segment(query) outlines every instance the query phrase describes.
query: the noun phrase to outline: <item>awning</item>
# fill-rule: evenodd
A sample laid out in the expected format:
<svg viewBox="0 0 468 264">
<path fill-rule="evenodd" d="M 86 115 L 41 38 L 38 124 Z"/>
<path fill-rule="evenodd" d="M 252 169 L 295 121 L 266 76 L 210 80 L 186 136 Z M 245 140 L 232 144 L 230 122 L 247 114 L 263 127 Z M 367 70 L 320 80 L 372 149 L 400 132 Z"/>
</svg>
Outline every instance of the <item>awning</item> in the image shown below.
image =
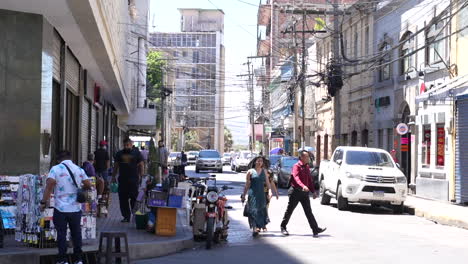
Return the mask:
<svg viewBox="0 0 468 264">
<path fill-rule="evenodd" d="M 156 127 L 156 109 L 142 108 L 137 108 L 132 112 L 131 112 L 129 116 L 127 121 L 127 125 L 129 128 L 148 129 L 155 129 Z"/>
<path fill-rule="evenodd" d="M 432 89 L 416 97 L 415 101 L 417 105 L 418 104 L 425 101 L 432 100 L 444 100 L 448 98 L 456 97 L 468 94 L 468 74 L 455 79 L 452 81 L 441 86 L 437 89 L 432 90 Z"/>
</svg>

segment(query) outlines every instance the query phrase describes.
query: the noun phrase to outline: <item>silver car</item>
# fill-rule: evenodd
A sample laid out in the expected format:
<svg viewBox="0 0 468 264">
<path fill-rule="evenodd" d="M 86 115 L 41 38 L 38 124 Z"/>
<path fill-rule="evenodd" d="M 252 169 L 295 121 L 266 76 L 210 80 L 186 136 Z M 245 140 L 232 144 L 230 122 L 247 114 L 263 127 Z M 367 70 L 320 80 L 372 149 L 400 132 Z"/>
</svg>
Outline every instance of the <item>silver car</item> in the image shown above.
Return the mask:
<svg viewBox="0 0 468 264">
<path fill-rule="evenodd" d="M 223 171 L 223 164 L 220 153 L 218 151 L 214 150 L 203 150 L 199 152 L 199 156 L 196 162 L 196 173 L 198 173 L 202 170 L 215 170 L 220 173 L 224 172 Z"/>
</svg>

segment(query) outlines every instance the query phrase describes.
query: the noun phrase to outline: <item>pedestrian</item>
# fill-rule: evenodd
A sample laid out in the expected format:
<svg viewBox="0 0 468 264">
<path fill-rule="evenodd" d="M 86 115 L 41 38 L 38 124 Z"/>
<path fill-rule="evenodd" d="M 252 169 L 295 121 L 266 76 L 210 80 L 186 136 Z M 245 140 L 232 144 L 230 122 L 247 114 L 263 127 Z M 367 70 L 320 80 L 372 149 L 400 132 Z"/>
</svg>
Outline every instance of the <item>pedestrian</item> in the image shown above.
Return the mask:
<svg viewBox="0 0 468 264">
<path fill-rule="evenodd" d="M 148 164 L 149 150 L 148 150 L 143 146 L 141 146 L 141 148 L 140 152 L 142 156 L 144 163 L 144 169 L 145 169 L 144 171 L 145 175 L 147 170 Z"/>
<path fill-rule="evenodd" d="M 184 178 L 185 176 L 185 168 L 187 165 L 188 160 L 187 155 L 184 151 L 181 151 L 181 174 Z"/>
<path fill-rule="evenodd" d="M 42 212 L 49 200 L 52 193 L 54 193 L 55 200 L 53 218 L 53 223 L 57 232 L 57 242 L 58 252 L 57 263 L 62 264 L 68 264 L 67 259 L 67 250 L 68 246 L 67 239 L 67 228 L 69 228 L 73 243 L 75 264 L 82 264 L 82 254 L 81 205 L 77 200 L 78 186 L 86 190 L 91 189 L 91 182 L 89 181 L 85 171 L 71 161 L 71 152 L 64 150 L 57 153 L 58 165 L 52 167 L 47 177 L 45 190 L 40 204 Z"/>
<path fill-rule="evenodd" d="M 96 177 L 96 186 L 98 197 L 99 200 L 102 196 L 102 195 L 104 188 L 104 180 L 96 175 L 95 169 L 93 165 L 95 161 L 94 158 L 94 154 L 90 153 L 89 153 L 85 162 L 83 162 L 82 167 L 88 177 L 88 178 L 95 177 Z"/>
<path fill-rule="evenodd" d="M 158 144 L 158 145 L 156 161 L 158 169 L 158 175 L 160 182 L 162 182 L 168 174 L 168 162 L 169 152 L 165 146 L 164 145 L 164 141 L 159 139 Z"/>
<path fill-rule="evenodd" d="M 312 211 L 310 203 L 309 192 L 311 192 L 314 199 L 318 197 L 315 192 L 314 185 L 310 173 L 309 160 L 310 160 L 308 152 L 304 150 L 299 152 L 300 160 L 293 166 L 292 173 L 290 180 L 290 187 L 288 191 L 289 202 L 281 224 L 281 233 L 284 235 L 290 235 L 286 228 L 292 214 L 299 202 L 301 203 L 310 226 L 313 232 L 313 237 L 318 237 L 318 234 L 324 232 L 327 228 L 319 228 Z"/>
<path fill-rule="evenodd" d="M 261 229 L 266 229 L 266 226 L 269 222 L 266 205 L 266 199 L 264 191 L 264 185 L 267 185 L 268 190 L 271 190 L 270 182 L 268 179 L 269 175 L 266 169 L 268 162 L 263 156 L 257 156 L 250 162 L 246 177 L 246 183 L 241 199 L 243 204 L 245 200 L 245 196 L 248 191 L 248 198 L 245 210 L 249 220 L 249 225 L 252 230 L 253 237 L 257 236 Z M 279 199 L 278 193 L 276 192 L 277 199 Z"/>
<path fill-rule="evenodd" d="M 117 152 L 114 159 L 115 161 L 112 179 L 112 183 L 117 181 L 116 177 L 119 173 L 118 182 L 118 191 L 121 213 L 123 217 L 122 222 L 130 222 L 131 213 L 135 206 L 136 199 L 138 195 L 138 187 L 143 174 L 143 159 L 139 150 L 133 147 L 133 141 L 129 138 L 125 138 L 123 142 L 124 144 L 124 149 Z"/>
<path fill-rule="evenodd" d="M 94 153 L 94 163 L 96 174 L 97 177 L 103 179 L 107 187 L 109 181 L 109 177 L 110 159 L 109 154 L 107 148 L 107 141 L 103 140 L 99 142 L 99 147 Z"/>
</svg>

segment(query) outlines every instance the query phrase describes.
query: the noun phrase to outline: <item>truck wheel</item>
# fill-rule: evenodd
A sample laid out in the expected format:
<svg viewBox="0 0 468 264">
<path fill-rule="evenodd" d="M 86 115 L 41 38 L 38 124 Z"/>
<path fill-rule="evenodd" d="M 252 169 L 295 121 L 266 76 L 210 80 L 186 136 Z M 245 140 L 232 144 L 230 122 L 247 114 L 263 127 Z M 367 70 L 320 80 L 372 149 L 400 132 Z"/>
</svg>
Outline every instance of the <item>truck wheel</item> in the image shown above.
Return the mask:
<svg viewBox="0 0 468 264">
<path fill-rule="evenodd" d="M 392 209 L 394 214 L 403 214 L 404 212 L 404 205 L 403 203 L 399 205 L 392 205 Z"/>
<path fill-rule="evenodd" d="M 326 194 L 326 189 L 324 181 L 322 180 L 320 183 L 320 194 L 321 198 L 320 203 L 323 205 L 329 205 L 330 203 L 331 198 L 330 196 Z"/>
<path fill-rule="evenodd" d="M 342 185 L 340 184 L 338 188 L 337 195 L 337 206 L 338 210 L 343 211 L 347 209 L 348 205 L 348 200 L 342 196 Z"/>
<path fill-rule="evenodd" d="M 218 173 L 223 173 L 223 168 L 222 168 L 218 170 Z"/>
</svg>

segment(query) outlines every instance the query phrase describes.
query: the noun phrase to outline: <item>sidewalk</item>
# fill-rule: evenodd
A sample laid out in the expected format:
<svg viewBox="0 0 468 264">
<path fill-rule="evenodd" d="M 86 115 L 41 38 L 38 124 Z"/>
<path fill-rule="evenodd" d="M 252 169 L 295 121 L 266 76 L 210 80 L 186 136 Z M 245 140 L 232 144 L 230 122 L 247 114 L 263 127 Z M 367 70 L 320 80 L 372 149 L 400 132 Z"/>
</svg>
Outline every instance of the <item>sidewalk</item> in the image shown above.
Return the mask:
<svg viewBox="0 0 468 264">
<path fill-rule="evenodd" d="M 422 198 L 415 196 L 409 195 L 405 203 L 406 211 L 417 216 L 422 217 L 440 224 L 458 227 L 468 229 L 468 207 L 466 206 L 457 205 L 446 202 L 436 201 Z"/>
<path fill-rule="evenodd" d="M 177 221 L 177 234 L 173 237 L 165 237 L 157 236 L 144 230 L 136 230 L 136 222 L 124 223 L 119 222 L 122 218 L 120 212 L 118 198 L 118 194 L 112 194 L 108 218 L 98 218 L 97 221 L 98 232 L 96 240 L 83 240 L 83 251 L 88 252 L 98 251 L 99 241 L 99 232 L 106 231 L 113 231 L 126 232 L 129 242 L 129 246 L 130 256 L 132 260 L 152 258 L 158 257 L 175 253 L 185 249 L 193 247 L 193 235 L 190 227 L 187 221 L 186 210 L 182 209 L 178 210 Z M 23 262 L 24 263 L 38 263 L 41 256 L 57 255 L 57 248 L 47 248 L 43 249 L 29 248 L 14 240 L 14 235 L 5 235 L 4 248 L 0 248 L 0 264 L 5 263 Z M 73 250 L 69 248 L 70 254 Z"/>
</svg>

